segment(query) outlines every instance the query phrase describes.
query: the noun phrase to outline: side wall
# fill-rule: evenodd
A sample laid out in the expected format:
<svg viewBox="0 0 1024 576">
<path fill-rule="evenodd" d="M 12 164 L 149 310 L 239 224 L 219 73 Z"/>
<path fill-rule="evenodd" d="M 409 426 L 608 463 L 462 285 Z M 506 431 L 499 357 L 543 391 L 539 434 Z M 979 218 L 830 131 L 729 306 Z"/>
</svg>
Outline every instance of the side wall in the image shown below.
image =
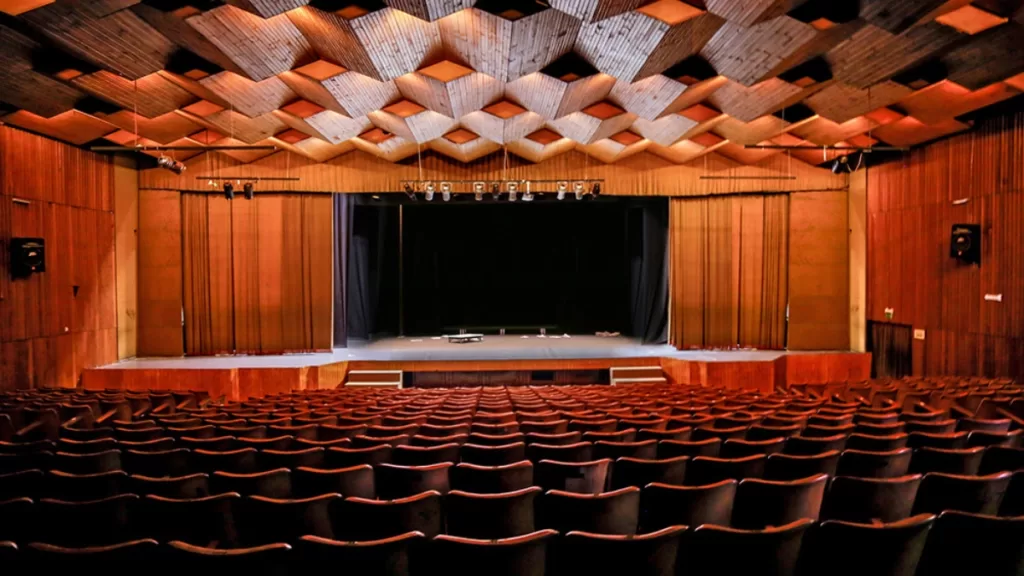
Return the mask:
<svg viewBox="0 0 1024 576">
<path fill-rule="evenodd" d="M 913 341 L 915 373 L 1024 377 L 1024 111 L 1013 115 L 987 120 L 970 133 L 945 140 L 914 151 L 901 160 L 870 168 L 868 175 L 868 320 L 885 321 L 885 307 L 894 308 L 893 321 L 925 330 L 925 339 Z M 953 224 L 976 223 L 982 226 L 982 266 L 965 265 L 950 257 L 950 234 Z M 986 294 L 1002 294 L 1002 302 L 985 301 Z"/>
<path fill-rule="evenodd" d="M 117 280 L 115 258 L 114 177 L 112 159 L 5 126 L 0 126 L 0 390 L 77 385 L 82 369 L 118 360 Z M 9 242 L 11 237 L 40 237 L 45 240 L 46 271 L 24 279 L 12 279 L 9 270 Z"/>
</svg>

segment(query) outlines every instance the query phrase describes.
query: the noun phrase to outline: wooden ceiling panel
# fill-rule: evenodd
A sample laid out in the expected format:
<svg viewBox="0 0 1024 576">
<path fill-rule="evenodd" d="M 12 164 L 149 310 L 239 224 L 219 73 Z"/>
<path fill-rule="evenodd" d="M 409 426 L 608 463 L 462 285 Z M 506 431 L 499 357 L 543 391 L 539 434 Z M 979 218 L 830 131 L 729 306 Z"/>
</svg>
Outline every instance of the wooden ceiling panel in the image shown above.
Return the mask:
<svg viewBox="0 0 1024 576">
<path fill-rule="evenodd" d="M 434 65 L 395 79 L 395 85 L 404 97 L 451 118 L 460 118 L 469 113 L 478 110 L 501 95 L 504 88 L 501 82 L 492 77 L 448 61 L 443 61 Z"/>
<path fill-rule="evenodd" d="M 290 10 L 304 6 L 309 4 L 309 0 L 225 0 L 227 3 L 247 11 L 264 18 L 270 18 Z"/>
<path fill-rule="evenodd" d="M 893 146 L 912 146 L 969 129 L 970 125 L 954 120 L 948 120 L 932 125 L 925 124 L 913 117 L 908 116 L 899 120 L 880 127 L 872 132 L 875 137 Z"/>
<path fill-rule="evenodd" d="M 117 130 L 115 126 L 92 116 L 76 110 L 70 110 L 49 118 L 45 118 L 24 110 L 20 110 L 3 117 L 2 122 L 77 145 L 82 145 Z"/>
<path fill-rule="evenodd" d="M 213 44 L 252 80 L 261 81 L 316 59 L 312 47 L 287 16 L 283 14 L 269 18 L 264 18 L 230 5 L 224 5 L 186 18 L 186 22 Z"/>
<path fill-rule="evenodd" d="M 397 104 L 381 110 L 369 113 L 369 118 L 373 124 L 386 131 L 394 134 L 409 142 L 423 144 L 440 137 L 447 133 L 457 124 L 456 120 L 433 111 L 426 109 L 407 101 L 402 101 Z M 407 111 L 399 106 L 405 103 L 412 104 Z"/>
<path fill-rule="evenodd" d="M 987 87 L 972 91 L 949 80 L 943 80 L 916 92 L 899 102 L 899 107 L 910 115 L 926 124 L 936 124 L 1022 94 L 1020 90 L 1003 82 L 998 82 Z"/>
<path fill-rule="evenodd" d="M 698 159 L 726 145 L 728 141 L 717 137 L 711 138 L 699 138 L 682 140 L 670 146 L 651 145 L 648 150 L 658 156 L 677 164 L 684 164 Z"/>
<path fill-rule="evenodd" d="M 248 144 L 252 144 L 270 137 L 288 128 L 286 124 L 272 113 L 252 118 L 231 110 L 224 109 L 205 116 L 201 116 L 185 111 L 178 111 L 178 113 L 195 122 L 210 129 Z"/>
<path fill-rule="evenodd" d="M 73 109 L 86 95 L 72 86 L 32 70 L 25 70 L 12 73 L 0 66 L 0 84 L 3 88 L 0 92 L 0 100 L 12 106 L 29 111 L 36 115 L 49 118 Z"/>
<path fill-rule="evenodd" d="M 110 114 L 97 116 L 129 133 L 135 133 L 144 138 L 159 144 L 166 145 L 201 130 L 201 126 L 183 115 L 171 112 L 153 118 L 137 115 L 127 110 L 121 110 Z"/>
<path fill-rule="evenodd" d="M 819 115 L 832 121 L 840 124 L 873 111 L 893 104 L 911 94 L 912 89 L 892 81 L 886 81 L 865 89 L 858 88 L 841 82 L 833 83 L 807 98 L 805 104 Z"/>
<path fill-rule="evenodd" d="M 367 117 L 351 118 L 327 109 L 321 109 L 315 113 L 307 115 L 298 115 L 286 110 L 275 111 L 274 115 L 283 122 L 294 129 L 333 144 L 339 144 L 357 136 L 373 127 Z"/>
<path fill-rule="evenodd" d="M 61 48 L 101 67 L 133 79 L 148 75 L 164 68 L 177 49 L 176 45 L 130 10 L 122 10 L 98 19 L 82 9 L 84 2 L 57 2 L 23 14 L 19 17 L 32 26 Z"/>
<path fill-rule="evenodd" d="M 192 15 L 189 11 L 175 10 L 165 11 L 145 3 L 139 3 L 129 9 L 149 25 L 178 46 L 210 62 L 223 69 L 239 73 L 245 73 L 213 43 L 209 41 L 206 37 L 186 22 L 187 15 Z"/>
<path fill-rule="evenodd" d="M 613 137 L 603 139 L 588 145 L 577 144 L 576 149 L 602 162 L 610 164 L 644 151 L 651 145 L 650 141 L 640 138 L 628 143 L 623 143 L 622 139 L 616 139 L 613 134 Z"/>
<path fill-rule="evenodd" d="M 800 137 L 814 145 L 823 146 L 831 146 L 854 136 L 866 133 L 870 130 L 879 126 L 878 122 L 866 116 L 859 116 L 841 123 L 837 123 L 827 118 L 818 116 L 790 129 L 789 133 Z"/>
<path fill-rule="evenodd" d="M 345 11 L 327 12 L 308 6 L 287 13 L 287 16 L 311 43 L 320 57 L 381 81 L 391 80 L 414 71 L 440 57 L 441 43 L 437 26 L 402 11 L 386 8 L 351 17 Z"/>
<path fill-rule="evenodd" d="M 501 149 L 501 145 L 486 138 L 477 137 L 467 141 L 459 143 L 455 142 L 448 138 L 442 137 L 430 142 L 429 148 L 435 151 L 457 160 L 461 162 L 468 163 L 495 152 Z"/>
<path fill-rule="evenodd" d="M 471 7 L 475 3 L 471 0 L 386 0 L 386 4 L 395 9 L 405 12 L 423 20 L 432 22 L 449 15 Z"/>
<path fill-rule="evenodd" d="M 695 54 L 711 39 L 724 23 L 723 19 L 710 13 L 695 11 L 688 19 L 670 24 L 658 18 L 639 11 L 632 11 L 600 21 L 582 25 L 575 49 L 600 71 L 615 77 L 620 81 L 631 82 L 661 72 Z M 662 2 L 682 3 L 675 0 L 658 0 Z"/>
<path fill-rule="evenodd" d="M 197 100 L 196 96 L 157 73 L 141 77 L 134 81 L 104 70 L 95 72 L 78 76 L 71 80 L 72 84 L 83 91 L 127 110 L 132 110 L 147 118 L 161 116 L 188 105 Z"/>
<path fill-rule="evenodd" d="M 777 75 L 800 62 L 792 60 L 793 54 L 803 55 L 802 50 L 819 35 L 819 31 L 810 25 L 787 16 L 783 16 L 746 27 L 733 22 L 726 22 L 702 49 L 701 54 L 715 69 L 718 73 L 745 86 L 751 86 Z"/>
<path fill-rule="evenodd" d="M 541 116 L 533 112 L 524 110 L 519 113 L 510 116 L 506 114 L 497 115 L 485 109 L 468 114 L 462 118 L 462 124 L 479 134 L 492 141 L 502 144 L 506 144 L 523 138 L 527 135 L 534 132 L 544 126 L 546 120 Z"/>
<path fill-rule="evenodd" d="M 617 82 L 610 92 L 609 99 L 629 111 L 644 119 L 652 121 L 663 116 L 669 115 L 694 105 L 706 99 L 716 90 L 728 81 L 724 76 L 717 76 L 689 84 L 659 74 L 631 83 Z"/>
<path fill-rule="evenodd" d="M 746 165 L 753 165 L 763 161 L 771 157 L 782 153 L 782 150 L 774 149 L 767 149 L 747 148 L 743 145 L 738 144 L 730 141 L 726 141 L 714 151 L 717 153 L 738 163 Z M 775 143 L 768 141 L 763 143 L 770 145 Z"/>
<path fill-rule="evenodd" d="M 548 129 L 542 129 L 524 138 L 508 144 L 507 148 L 509 152 L 532 162 L 542 162 L 548 159 L 572 150 L 576 144 L 572 139 L 564 137 Z"/>
<path fill-rule="evenodd" d="M 274 150 L 224 150 L 216 152 L 235 160 L 243 164 L 248 164 L 267 157 L 276 153 Z M 250 143 L 241 141 L 233 138 L 224 138 L 216 142 L 217 145 L 226 146 L 244 146 L 248 144 L 263 146 L 274 146 L 276 144 L 268 138 L 255 142 Z M 235 181 L 236 187 L 240 189 L 245 179 Z"/>
<path fill-rule="evenodd" d="M 942 57 L 941 61 L 948 73 L 948 79 L 972 90 L 981 88 L 1024 71 L 1024 25 L 1010 23 L 980 34 L 972 38 L 962 46 L 957 47 Z"/>
<path fill-rule="evenodd" d="M 629 128 L 637 118 L 636 114 L 629 113 L 605 102 L 602 102 L 575 113 L 554 120 L 549 123 L 552 128 L 560 134 L 582 144 L 589 144 L 608 137 Z"/>
<path fill-rule="evenodd" d="M 557 10 L 545 9 L 513 20 L 477 8 L 473 8 L 450 15 L 438 22 L 444 51 L 460 59 L 479 72 L 492 76 L 502 82 L 508 82 L 540 70 L 571 50 L 580 26 L 579 20 Z M 537 38 L 549 38 L 550 42 L 538 42 Z"/>
<path fill-rule="evenodd" d="M 225 71 L 199 79 L 198 83 L 208 90 L 218 95 L 224 100 L 228 102 L 231 108 L 249 117 L 257 117 L 271 112 L 298 97 L 280 77 L 272 77 L 257 82 L 232 72 Z"/>
<path fill-rule="evenodd" d="M 858 88 L 865 88 L 886 80 L 927 60 L 935 54 L 951 47 L 964 36 L 953 29 L 931 22 L 910 29 L 898 35 L 873 25 L 864 26 L 829 52 L 826 57 L 832 66 L 833 75 L 841 81 Z"/>
<path fill-rule="evenodd" d="M 633 10 L 641 6 L 645 0 L 551 0 L 551 6 L 560 11 L 569 14 L 586 23 L 595 22 Z"/>
<path fill-rule="evenodd" d="M 53 3 L 54 0 L 5 0 L 0 3 L 0 12 L 13 16 L 16 16 L 25 12 Z"/>
<path fill-rule="evenodd" d="M 390 81 L 382 82 L 365 75 L 320 60 L 314 63 L 283 74 L 278 76 L 299 95 L 324 107 L 351 117 L 364 116 L 400 98 L 400 94 L 394 83 Z"/>
<path fill-rule="evenodd" d="M 616 82 L 614 78 L 608 75 L 599 73 L 569 80 L 554 77 L 542 72 L 536 72 L 506 84 L 506 95 L 532 111 L 549 120 L 553 120 L 578 111 L 605 98 Z"/>
<path fill-rule="evenodd" d="M 398 136 L 393 136 L 378 142 L 369 141 L 360 136 L 351 141 L 357 149 L 361 150 L 388 161 L 396 162 L 417 154 L 420 149 L 416 142 L 408 140 Z"/>
<path fill-rule="evenodd" d="M 289 142 L 273 137 L 269 141 L 282 148 L 296 153 L 306 157 L 315 162 L 323 163 L 355 149 L 353 139 L 339 144 L 332 144 L 324 141 L 318 138 L 307 138 L 301 141 L 295 142 Z"/>
<path fill-rule="evenodd" d="M 895 2 L 888 0 L 860 0 L 860 17 L 872 25 L 883 30 L 896 34 L 900 33 L 919 23 L 939 15 L 943 6 L 947 4 L 960 5 L 965 4 L 967 0 L 960 0 L 952 2 L 948 0 L 902 0 Z"/>
<path fill-rule="evenodd" d="M 718 15 L 727 20 L 743 26 L 752 26 L 761 22 L 779 17 L 807 2 L 807 0 L 705 0 L 708 11 Z"/>
<path fill-rule="evenodd" d="M 730 80 L 725 83 L 709 96 L 707 101 L 725 113 L 744 122 L 748 122 L 786 107 L 798 101 L 807 89 L 794 85 L 777 78 L 773 78 L 749 87 Z"/>
<path fill-rule="evenodd" d="M 649 141 L 664 146 L 669 146 L 682 138 L 701 123 L 678 114 L 670 114 L 653 121 L 639 118 L 634 122 L 632 129 Z"/>
<path fill-rule="evenodd" d="M 727 117 L 716 124 L 713 129 L 714 133 L 738 145 L 753 145 L 778 136 L 791 128 L 792 124 L 773 115 L 767 115 L 750 122 L 743 122 L 731 117 Z"/>
</svg>

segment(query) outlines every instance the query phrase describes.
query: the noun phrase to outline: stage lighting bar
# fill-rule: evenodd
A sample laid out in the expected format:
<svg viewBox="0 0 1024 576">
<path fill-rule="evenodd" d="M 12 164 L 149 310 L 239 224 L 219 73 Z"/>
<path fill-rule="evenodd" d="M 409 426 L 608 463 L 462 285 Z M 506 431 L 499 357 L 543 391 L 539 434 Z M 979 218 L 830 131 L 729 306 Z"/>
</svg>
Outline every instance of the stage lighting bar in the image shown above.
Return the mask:
<svg viewBox="0 0 1024 576">
<path fill-rule="evenodd" d="M 885 146 L 859 147 L 857 146 L 827 146 L 805 145 L 772 145 L 750 144 L 743 147 L 747 149 L 776 150 L 825 150 L 856 151 L 869 153 L 874 151 L 883 152 L 906 152 L 911 149 L 907 147 Z"/>
<path fill-rule="evenodd" d="M 444 201 L 454 201 L 460 196 L 471 197 L 481 202 L 489 191 L 495 201 L 504 196 L 510 201 L 522 200 L 529 202 L 542 195 L 551 194 L 563 201 L 571 192 L 578 200 L 588 196 L 599 196 L 604 190 L 604 179 L 522 179 L 500 180 L 441 180 L 400 180 L 401 191 L 411 198 L 421 193 L 428 202 L 439 192 Z"/>
</svg>

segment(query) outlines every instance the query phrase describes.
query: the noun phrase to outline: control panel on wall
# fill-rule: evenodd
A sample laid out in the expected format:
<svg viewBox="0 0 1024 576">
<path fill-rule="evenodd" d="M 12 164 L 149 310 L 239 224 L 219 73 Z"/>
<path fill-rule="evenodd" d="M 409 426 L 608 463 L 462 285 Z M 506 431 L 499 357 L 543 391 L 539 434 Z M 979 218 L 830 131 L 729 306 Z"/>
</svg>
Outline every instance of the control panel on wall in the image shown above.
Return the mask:
<svg viewBox="0 0 1024 576">
<path fill-rule="evenodd" d="M 10 239 L 10 267 L 12 278 L 25 278 L 34 273 L 45 271 L 45 241 L 41 238 L 28 238 L 16 237 Z"/>
</svg>

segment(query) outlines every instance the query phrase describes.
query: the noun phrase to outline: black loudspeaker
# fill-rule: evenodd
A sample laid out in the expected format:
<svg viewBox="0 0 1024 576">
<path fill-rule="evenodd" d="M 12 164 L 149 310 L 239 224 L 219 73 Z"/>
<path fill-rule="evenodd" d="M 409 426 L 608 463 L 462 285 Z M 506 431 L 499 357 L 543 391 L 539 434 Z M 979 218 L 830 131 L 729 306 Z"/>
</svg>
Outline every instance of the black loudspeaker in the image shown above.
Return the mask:
<svg viewBox="0 0 1024 576">
<path fill-rule="evenodd" d="M 952 227 L 951 237 L 950 256 L 967 263 L 981 264 L 981 226 L 977 224 L 954 224 Z"/>
<path fill-rule="evenodd" d="M 43 238 L 12 238 L 10 242 L 10 261 L 11 275 L 16 278 L 27 277 L 33 273 L 45 271 L 45 244 Z"/>
</svg>

